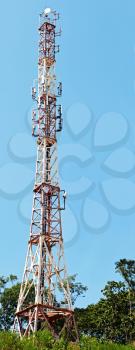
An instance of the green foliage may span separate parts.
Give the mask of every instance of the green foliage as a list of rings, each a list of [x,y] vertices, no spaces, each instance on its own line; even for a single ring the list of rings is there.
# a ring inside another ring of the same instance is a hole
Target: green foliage
[[[128,286],[131,290],[135,291],[135,260],[120,259],[120,261],[116,262],[115,267],[116,265],[116,272],[120,273],[124,280],[126,282]]]
[[[15,282],[17,281],[17,276],[15,275],[10,274],[8,278],[7,277],[7,282],[11,282],[12,286],[14,283]]]
[[[82,336],[79,344],[77,343],[73,343],[71,342],[67,344],[63,339],[58,340],[54,340],[54,339],[50,333],[51,332],[45,331],[41,332],[40,330],[34,337],[26,338],[25,338],[21,340],[19,338],[16,334],[9,332],[0,332],[0,350],[55,350],[133,350],[134,348],[130,346],[127,346],[110,343],[105,342],[103,343],[98,342],[97,339],[86,336]]]
[[[60,339],[55,341],[54,346],[53,344],[53,349],[56,350],[66,350],[67,348],[67,344],[63,338]]]
[[[15,335],[17,334],[13,334],[9,332],[0,332],[0,350],[19,350],[23,349],[22,346],[21,342],[20,344],[20,339]]]
[[[39,331],[35,334],[34,341],[34,345],[35,345],[40,348],[38,349],[46,350],[53,349],[54,340],[54,336],[53,338],[52,333],[47,330],[43,330],[45,331]]]
[[[67,350],[80,350],[80,344],[70,343],[69,343],[67,347]]]
[[[123,283],[119,282],[112,281],[107,283],[107,284],[102,292],[104,297],[98,303],[94,305],[90,305],[85,309],[75,309],[75,314],[77,322],[78,329],[80,334],[86,334],[101,340],[110,340],[114,342],[125,343],[129,342],[133,339],[135,339],[135,316],[133,313],[131,318],[129,314],[128,293]]]
[[[135,284],[135,260],[129,260],[123,259],[116,263],[116,272],[120,273],[124,281],[122,282],[111,281],[107,283],[103,290],[102,289],[103,296],[98,303],[94,305],[90,305],[85,309],[75,309],[75,314],[77,322],[78,329],[80,334],[86,334],[101,340],[108,340],[113,342],[124,343],[131,343],[135,338],[135,292],[134,288]]]
[[[70,275],[68,279],[69,285],[71,296],[73,306],[80,295],[82,298],[83,296],[84,298],[85,294],[88,289],[88,288],[81,283],[80,282],[76,282],[76,280],[77,274],[71,276]]]
[[[97,340],[96,338],[92,338],[88,336],[82,336],[80,342],[80,350],[131,350],[135,349],[131,346],[127,346],[114,343],[102,342],[102,343]]]
[[[18,298],[20,289],[20,284],[18,283],[9,288],[5,288],[3,292],[0,296],[0,302],[1,306],[0,311],[0,329],[9,330],[10,328],[13,324],[15,311],[16,311],[17,303]]]
[[[128,292],[127,298],[128,302],[128,314],[129,320],[128,325],[126,321],[126,327],[130,328],[130,340],[131,342],[135,338],[133,330],[134,327],[135,329],[135,260],[133,260],[121,259],[120,261],[116,262],[115,266],[116,268],[116,272],[118,272],[122,277],[127,288]]]
[[[3,289],[4,289],[7,282],[7,278],[6,280],[4,276],[1,276],[0,279],[0,295],[2,293]]]
[[[73,305],[74,305],[79,296],[84,297],[86,292],[89,289],[81,283],[80,282],[76,282],[76,280],[77,274],[74,275],[70,276],[69,275],[68,280],[64,280],[63,283],[66,289],[67,285],[68,282],[69,286],[71,296],[72,304]],[[59,289],[62,290],[61,286],[60,285],[59,283]]]

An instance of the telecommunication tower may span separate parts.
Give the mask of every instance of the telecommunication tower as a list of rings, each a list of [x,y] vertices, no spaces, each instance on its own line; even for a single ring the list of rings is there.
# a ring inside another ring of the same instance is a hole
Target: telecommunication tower
[[[56,54],[59,50],[56,40],[61,34],[61,29],[58,29],[59,14],[47,8],[40,16],[39,36],[38,78],[34,83],[32,90],[32,95],[35,105],[32,113],[33,125],[32,133],[37,139],[37,149],[36,172],[33,194],[33,200],[32,217],[30,229],[30,237],[28,243],[28,249],[17,309],[15,317],[14,328],[19,333],[21,337],[30,335],[40,329],[49,328],[55,337],[61,336],[63,331],[67,333],[72,332],[73,336],[77,339],[77,331],[74,318],[74,313],[72,307],[70,291],[67,273],[64,258],[64,253],[61,218],[61,211],[65,209],[66,192],[60,189],[58,174],[57,151],[57,142],[56,133],[62,130],[62,106],[56,102],[62,94],[62,83],[57,83],[55,74]]]

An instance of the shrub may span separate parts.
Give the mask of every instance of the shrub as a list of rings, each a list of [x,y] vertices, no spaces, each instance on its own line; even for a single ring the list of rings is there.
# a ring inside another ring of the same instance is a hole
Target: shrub
[[[76,343],[72,343],[72,342],[68,344],[67,349],[68,350],[80,350],[80,345]]]
[[[20,342],[20,340],[16,334],[9,332],[0,332],[0,350],[21,350],[22,348]]]
[[[54,342],[55,342],[54,338],[51,333],[50,331],[46,330],[42,331],[38,331],[35,335],[34,340],[34,345],[36,345],[38,350],[42,349],[40,350],[48,350],[53,349]]]
[[[56,340],[54,346],[53,345],[53,350],[67,350],[67,344],[64,339],[58,339],[60,340]]]

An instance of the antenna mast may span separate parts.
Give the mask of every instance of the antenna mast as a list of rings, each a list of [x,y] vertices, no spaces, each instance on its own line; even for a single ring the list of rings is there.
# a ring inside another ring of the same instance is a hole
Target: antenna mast
[[[33,126],[32,135],[37,138],[37,149],[36,172],[33,194],[33,200],[32,217],[30,229],[30,237],[28,243],[28,249],[22,282],[20,292],[17,309],[15,317],[14,328],[19,333],[21,337],[30,335],[40,329],[49,328],[55,337],[60,336],[63,331],[72,334],[76,340],[78,338],[71,301],[70,291],[66,267],[64,261],[64,253],[61,218],[61,211],[65,209],[66,192],[60,189],[58,173],[57,150],[57,141],[56,134],[62,130],[62,107],[57,101],[62,94],[62,82],[57,83],[55,73],[56,55],[59,51],[59,45],[56,44],[56,38],[61,35],[61,30],[58,29],[59,14],[48,8],[40,15],[40,22],[39,33],[40,37],[39,42],[38,77],[32,89],[32,95],[35,105],[32,114]]]

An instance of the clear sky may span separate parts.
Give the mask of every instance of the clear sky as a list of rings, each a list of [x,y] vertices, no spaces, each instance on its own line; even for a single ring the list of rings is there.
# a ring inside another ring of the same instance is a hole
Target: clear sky
[[[63,107],[64,129],[62,135],[58,138],[59,144],[60,174],[62,186],[68,191],[67,209],[63,217],[63,228],[65,240],[65,252],[69,273],[78,273],[78,280],[88,286],[89,290],[85,299],[79,300],[79,305],[86,305],[92,302],[96,302],[101,295],[100,291],[108,280],[118,279],[114,272],[114,263],[121,258],[135,258],[135,127],[134,122],[135,116],[135,0],[87,0],[81,1],[61,0],[52,0],[48,1],[36,0],[13,1],[1,1],[0,22],[0,97],[1,103],[0,118],[1,122],[0,153],[0,214],[1,220],[0,275],[16,274],[21,278],[24,265],[29,234],[29,219],[31,214],[32,200],[32,192],[36,150],[35,143],[31,136],[30,115],[32,104],[30,91],[33,79],[37,77],[38,15],[46,7],[52,7],[60,12],[63,32],[61,42],[61,53],[58,57],[58,64],[57,69],[58,79],[63,81]]]

